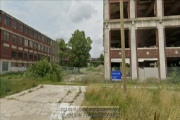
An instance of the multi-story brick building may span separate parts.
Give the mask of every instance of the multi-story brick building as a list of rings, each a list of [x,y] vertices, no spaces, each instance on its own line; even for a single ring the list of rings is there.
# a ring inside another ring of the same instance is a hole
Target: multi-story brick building
[[[55,41],[40,32],[29,26],[17,19],[1,10],[0,11],[0,74],[7,72],[16,71],[22,71],[26,70],[27,66],[34,63],[35,61],[39,60],[43,57],[47,57],[49,60],[51,59],[57,62],[58,62],[56,54],[58,48],[54,46],[56,46]]]
[[[164,79],[168,77],[168,68],[172,66],[180,66],[180,13],[180,0],[124,0],[124,16],[125,50],[126,64],[129,64],[130,68],[129,71],[131,79],[145,79],[150,77],[154,77]],[[121,51],[120,28],[120,7],[119,0],[104,0],[104,9],[104,34],[105,64],[105,79],[111,80],[111,72],[113,69],[113,67],[119,67],[121,62]]]

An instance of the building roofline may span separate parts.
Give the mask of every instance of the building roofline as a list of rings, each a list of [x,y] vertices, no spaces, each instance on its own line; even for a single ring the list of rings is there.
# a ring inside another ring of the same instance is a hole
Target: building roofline
[[[44,36],[54,41],[55,41],[55,40],[44,34],[34,28],[30,26],[18,19],[9,14],[4,11],[0,9],[0,14],[5,14],[14,19],[21,23],[29,28],[30,28]]]

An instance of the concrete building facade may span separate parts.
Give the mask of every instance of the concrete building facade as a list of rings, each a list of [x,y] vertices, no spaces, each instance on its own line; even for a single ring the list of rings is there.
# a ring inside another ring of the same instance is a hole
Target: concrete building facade
[[[40,32],[29,26],[17,19],[1,10],[0,11],[0,74],[8,72],[20,71],[24,71],[30,65],[39,60],[43,57],[54,60],[54,62],[59,62],[55,53],[58,52],[57,44],[56,46],[55,41]]]
[[[143,80],[149,78],[155,78],[166,79],[169,73],[168,68],[172,66],[180,66],[180,13],[180,1],[176,0],[124,0],[124,17],[125,49],[126,63],[129,67],[129,71],[127,71],[127,75],[133,79],[139,79]],[[111,73],[114,67],[119,67],[121,62],[121,48],[120,25],[120,4],[119,0],[104,0],[103,6],[104,16],[104,50],[105,60],[104,64],[105,68],[105,80],[111,80]]]

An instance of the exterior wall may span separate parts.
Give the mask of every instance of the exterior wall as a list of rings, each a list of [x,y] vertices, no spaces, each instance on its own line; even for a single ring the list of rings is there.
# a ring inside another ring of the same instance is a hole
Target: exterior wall
[[[159,78],[158,69],[159,68],[139,68],[139,79],[142,81],[147,79],[148,78]]]
[[[180,15],[172,16],[164,16],[164,1],[162,0],[157,0],[155,1],[156,5],[155,4],[156,15],[154,15],[158,17],[151,17],[137,18],[136,7],[136,0],[124,0],[124,2],[129,2],[129,17],[128,19],[124,19],[124,28],[129,30],[130,34],[129,38],[130,40],[129,44],[130,48],[125,50],[126,54],[126,59],[128,58],[130,59],[131,67],[131,78],[134,79],[142,77],[138,75],[143,71],[138,67],[138,61],[139,59],[146,60],[153,58],[153,59],[157,59],[158,63],[158,68],[154,68],[156,72],[156,74],[152,74],[145,76],[148,77],[157,77],[161,79],[165,79],[167,74],[166,67],[166,58],[169,57],[180,57],[180,47],[166,47],[165,44],[166,39],[165,36],[165,30],[163,30],[167,27],[180,27]],[[117,60],[121,59],[121,49],[111,49],[110,45],[109,45],[108,41],[111,41],[109,35],[110,37],[109,31],[113,29],[120,29],[120,19],[109,19],[109,9],[108,5],[111,3],[119,2],[119,0],[104,0],[104,39],[105,45],[104,43],[105,53],[105,78],[109,78],[107,74],[110,74],[111,72],[109,68],[109,63],[106,61],[114,61],[115,58],[117,63],[118,62]],[[155,48],[138,48],[137,45],[136,31],[139,29],[152,29],[150,28],[157,29],[156,40],[157,44]],[[108,50],[109,48],[109,54],[108,52],[107,48]]]
[[[58,60],[58,58],[54,59],[53,58],[58,49],[57,47],[53,47],[56,45],[55,41],[43,34],[27,25],[13,17],[6,13],[0,10],[1,21],[0,22],[0,50],[1,68],[2,66],[2,60],[4,61],[8,61],[10,66],[8,70],[9,71],[21,71],[25,70],[27,66],[33,63],[38,60],[39,60],[43,57],[47,57],[49,61],[51,59],[57,62]],[[9,40],[4,40],[4,31],[8,32],[9,34]],[[10,22],[9,26],[5,24],[5,17],[7,16],[9,18]],[[13,40],[12,35],[15,35],[16,37],[16,41],[15,43],[11,40]],[[20,24],[24,25],[23,26],[23,31],[19,31]],[[17,25],[16,26],[16,30],[13,26],[13,21],[16,21]],[[12,57],[12,51],[16,52],[16,56],[14,57]],[[22,44],[19,44],[19,37],[21,37],[23,41],[22,40]],[[17,66],[11,67],[11,66],[11,62],[12,62]],[[22,58],[18,56],[19,52],[21,54],[22,52]],[[25,39],[28,40],[27,45],[25,45]],[[18,67],[19,64],[23,66],[22,67]],[[3,73],[2,68],[1,69],[0,73]],[[30,42],[32,42],[32,46],[31,48]],[[27,29],[27,32],[25,32],[26,30],[24,29]],[[27,57],[24,55],[27,54]],[[29,58],[33,57],[32,58],[32,59]]]

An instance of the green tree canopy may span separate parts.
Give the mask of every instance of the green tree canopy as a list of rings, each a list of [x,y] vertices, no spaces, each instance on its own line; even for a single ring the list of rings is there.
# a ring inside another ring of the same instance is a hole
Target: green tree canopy
[[[99,59],[100,61],[104,61],[104,56],[101,52]]]
[[[69,43],[69,46],[71,49],[69,57],[71,65],[71,66],[76,67],[83,67],[87,66],[87,64],[89,60],[90,56],[91,58],[89,51],[90,53],[91,47],[91,45],[92,41],[90,37],[86,37],[85,32],[83,31],[76,30],[70,39],[68,45]]]
[[[65,65],[65,61],[63,60],[67,57],[66,48],[66,44],[64,40],[65,39],[59,38],[55,40],[59,43],[59,56],[60,60],[59,63],[61,66]]]

